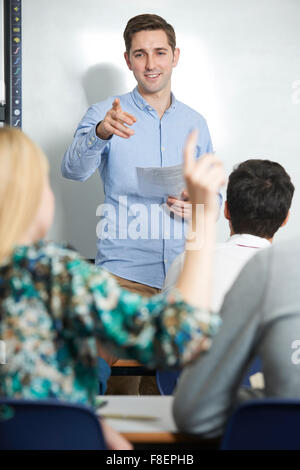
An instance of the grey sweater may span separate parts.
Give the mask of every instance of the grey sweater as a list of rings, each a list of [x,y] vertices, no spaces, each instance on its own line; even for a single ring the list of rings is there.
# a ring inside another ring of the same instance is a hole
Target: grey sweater
[[[186,367],[181,377],[176,391],[173,411],[176,424],[180,430],[201,434],[206,437],[212,437],[222,433],[227,419],[237,404],[242,400],[261,395],[250,390],[240,389],[240,384],[253,358],[258,354],[262,358],[265,387],[262,395],[267,397],[300,398],[300,247],[299,238],[288,242],[282,242],[255,255],[245,267],[226,297],[221,310],[223,324],[218,335],[214,338],[212,348],[192,364]]]

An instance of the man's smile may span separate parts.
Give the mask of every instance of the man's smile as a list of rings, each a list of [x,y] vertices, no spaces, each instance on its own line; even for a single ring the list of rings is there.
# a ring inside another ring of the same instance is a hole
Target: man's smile
[[[162,74],[160,73],[153,74],[153,73],[150,74],[149,72],[148,74],[144,74],[147,79],[155,79],[157,78]]]

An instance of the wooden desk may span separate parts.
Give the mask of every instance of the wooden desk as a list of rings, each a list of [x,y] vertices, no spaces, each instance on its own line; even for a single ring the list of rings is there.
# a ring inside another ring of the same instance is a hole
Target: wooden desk
[[[99,411],[102,416],[113,414],[122,414],[142,416],[144,415],[156,418],[155,420],[149,421],[145,420],[123,419],[113,419],[107,418],[107,422],[115,429],[132,442],[174,442],[174,436],[177,432],[172,415],[172,406],[173,396],[104,396],[109,403]]]
[[[116,430],[120,432],[125,437],[133,444],[169,444],[190,443],[194,442],[198,446],[199,442],[203,444],[205,441],[200,441],[199,436],[181,433],[177,431],[172,412],[173,396],[112,396],[108,395],[102,398],[108,401],[108,404],[99,410],[99,414],[105,417],[105,415],[125,415],[148,416],[157,419],[149,420],[128,419],[116,418],[118,419],[107,418],[107,422]],[[213,449],[217,446],[215,441],[209,441],[210,445],[213,442]]]
[[[111,375],[114,376],[155,376],[156,371],[148,369],[141,365],[139,362],[131,360],[125,360],[119,359],[111,368]]]

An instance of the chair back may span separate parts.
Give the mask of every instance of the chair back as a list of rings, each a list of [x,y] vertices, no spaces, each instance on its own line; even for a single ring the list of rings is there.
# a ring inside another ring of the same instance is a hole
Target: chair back
[[[260,357],[256,356],[250,366],[243,380],[242,384],[249,387],[251,386],[250,379],[250,377],[258,372],[261,372],[262,370],[262,363]]]
[[[177,384],[179,376],[180,376],[181,372],[180,370],[176,370],[172,371],[157,371],[156,374],[156,378],[157,386],[161,395],[172,395]]]
[[[300,419],[300,400],[284,399],[264,399],[247,402],[239,407],[233,414],[228,423],[224,436],[221,448],[223,450],[300,450],[300,437],[299,433]]]
[[[106,449],[104,440],[99,421],[93,410],[82,405],[73,404],[62,402],[55,400],[39,401],[23,400],[0,398],[0,450],[102,450]]]

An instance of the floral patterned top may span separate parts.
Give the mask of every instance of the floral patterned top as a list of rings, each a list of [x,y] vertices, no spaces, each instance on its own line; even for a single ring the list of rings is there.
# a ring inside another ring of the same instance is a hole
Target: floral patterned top
[[[0,338],[6,346],[6,364],[0,366],[0,396],[31,399],[41,399],[54,398],[93,405],[98,388],[97,350],[96,339],[118,357],[133,358],[151,367],[164,367],[181,366],[210,347],[210,338],[217,332],[220,322],[219,316],[187,305],[176,290],[167,295],[160,294],[148,299],[121,289],[109,273],[87,262],[66,246],[41,241],[29,247],[18,246],[0,266]]]

